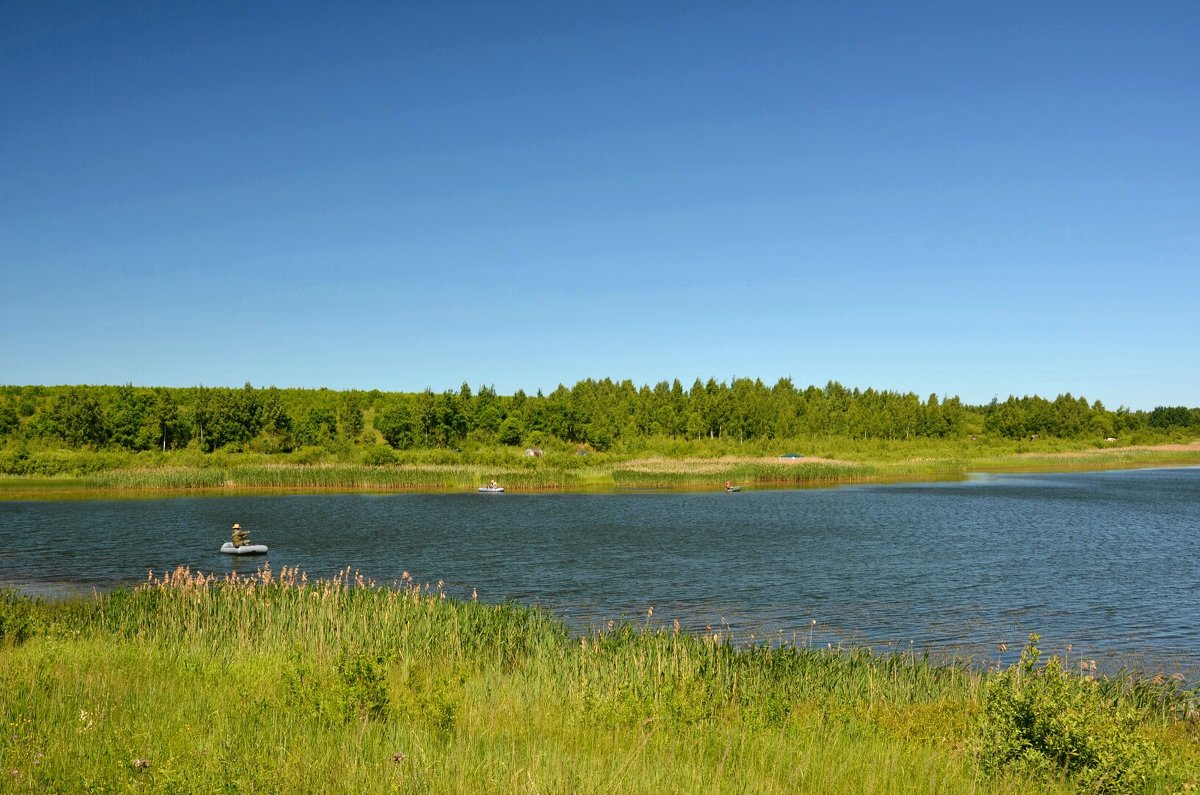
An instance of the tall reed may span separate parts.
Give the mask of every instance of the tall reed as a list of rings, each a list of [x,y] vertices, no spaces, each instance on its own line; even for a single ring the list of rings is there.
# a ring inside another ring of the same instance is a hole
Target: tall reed
[[[95,599],[36,604],[41,630],[19,643],[0,640],[0,769],[8,792],[91,791],[211,792],[234,790],[352,792],[747,792],[933,791],[1020,792],[1071,791],[1070,780],[981,775],[970,746],[986,672],[932,663],[918,655],[810,648],[804,643],[736,647],[720,632],[692,635],[669,626],[620,624],[576,637],[540,609],[448,599],[440,583],[376,583],[348,568],[330,580],[310,581],[301,571],[264,567],[253,575],[217,577],[184,569],[149,576],[141,586]],[[1179,716],[1144,728],[1167,736],[1178,761],[1155,781],[1158,788],[1186,785],[1186,769],[1200,760],[1195,723]]]

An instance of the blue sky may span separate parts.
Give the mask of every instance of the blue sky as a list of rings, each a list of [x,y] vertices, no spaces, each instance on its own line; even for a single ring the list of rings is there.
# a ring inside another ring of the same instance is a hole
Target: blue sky
[[[8,0],[0,15],[0,383],[293,386],[417,391],[493,383],[502,394],[606,377],[637,382],[743,377],[957,395],[974,404],[1014,394],[1080,394],[1111,406],[1200,405],[1196,344],[1200,297],[1200,5],[1193,3],[361,3],[330,5],[200,2],[77,4]]]

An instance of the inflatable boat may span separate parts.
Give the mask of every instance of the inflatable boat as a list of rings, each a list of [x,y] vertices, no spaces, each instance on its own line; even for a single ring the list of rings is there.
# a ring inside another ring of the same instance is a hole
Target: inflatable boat
[[[498,486],[485,486],[478,489],[479,493],[502,493],[505,491],[504,487]]]
[[[252,544],[239,546],[235,546],[232,542],[227,541],[221,547],[220,552],[226,554],[242,555],[265,554],[268,552],[268,546],[261,544]]]

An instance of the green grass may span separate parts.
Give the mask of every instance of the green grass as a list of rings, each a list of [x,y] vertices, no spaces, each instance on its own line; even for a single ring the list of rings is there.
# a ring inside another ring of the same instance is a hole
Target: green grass
[[[1071,792],[1076,782],[1056,772],[983,774],[977,753],[988,673],[914,657],[792,646],[735,648],[725,637],[681,634],[670,624],[621,625],[580,638],[537,609],[445,599],[436,586],[379,587],[348,570],[332,581],[312,582],[291,569],[274,576],[266,568],[255,576],[221,580],[179,571],[138,588],[95,599],[45,603],[9,597],[1,602],[0,681],[0,790],[11,792],[646,792]],[[1113,688],[1113,697],[1139,710],[1135,731],[1156,749],[1156,771],[1145,792],[1171,792],[1195,786],[1200,762],[1200,731],[1186,712],[1192,696],[1144,684]],[[2,627],[23,627],[19,638]]]
[[[1119,448],[1083,455],[1072,451],[1050,452],[1031,451],[1019,456],[1001,456],[979,459],[971,462],[971,470],[983,472],[1096,470],[1164,466],[1192,466],[1200,464],[1200,453],[1196,450],[1145,449],[1133,448],[1125,449]]]

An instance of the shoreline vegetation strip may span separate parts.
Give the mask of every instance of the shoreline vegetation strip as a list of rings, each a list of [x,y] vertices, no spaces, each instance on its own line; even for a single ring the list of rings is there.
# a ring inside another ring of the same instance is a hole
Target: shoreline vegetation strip
[[[895,452],[852,460],[816,456],[787,459],[759,456],[603,458],[583,465],[569,458],[529,459],[497,457],[492,463],[438,463],[418,462],[375,465],[332,461],[278,462],[251,456],[228,455],[197,465],[193,458],[181,460],[166,454],[150,467],[136,458],[126,464],[97,471],[49,476],[0,474],[0,499],[89,497],[121,494],[224,493],[267,491],[453,492],[473,489],[495,478],[510,491],[604,492],[637,489],[690,491],[717,488],[727,481],[746,487],[771,488],[820,487],[850,484],[949,481],[965,479],[972,473],[1095,471],[1111,469],[1200,465],[1200,442],[1187,444],[1099,449],[1073,449],[998,453],[900,456]]]

